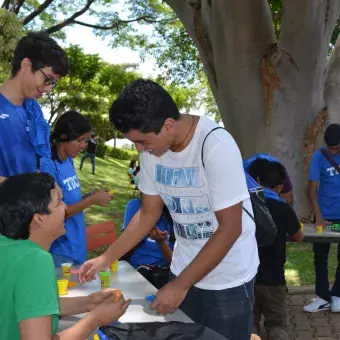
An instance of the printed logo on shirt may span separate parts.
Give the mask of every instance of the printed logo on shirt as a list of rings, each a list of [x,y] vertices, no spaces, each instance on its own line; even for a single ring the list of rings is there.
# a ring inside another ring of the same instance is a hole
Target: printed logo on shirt
[[[172,215],[174,230],[178,237],[184,238],[190,240],[200,240],[210,238],[214,232],[213,220],[211,218],[211,208],[208,195],[204,193],[199,196],[189,196],[169,195],[169,188],[166,193],[160,193],[162,199]],[[191,191],[195,188],[203,187],[204,183],[201,169],[200,167],[180,168],[169,168],[157,163],[155,175],[156,182],[160,184],[162,188],[176,187],[180,191],[186,193]]]
[[[180,188],[181,187],[202,187],[203,183],[202,176],[200,176],[201,172],[201,167],[183,168],[174,168],[166,167],[160,164],[156,164],[156,169],[155,176],[156,182],[167,186]]]
[[[194,240],[199,239],[205,239],[209,238],[213,235],[214,231],[213,223],[212,220],[206,220],[208,221],[200,222],[196,223],[182,224],[175,222],[174,222],[173,226],[178,236],[182,237],[183,238]]]
[[[196,215],[212,211],[211,210],[209,202],[207,195],[191,197],[177,197],[171,196],[164,194],[160,194],[165,204],[168,208],[170,212],[180,214],[192,214]]]
[[[1,115],[0,113],[0,119],[5,119],[9,117],[9,115],[7,114],[2,113]]]
[[[80,187],[80,184],[78,179],[76,175],[72,176],[63,180],[63,184],[68,186],[68,191],[71,191],[75,189]]]
[[[338,171],[335,171],[337,170],[333,167],[328,168],[326,170],[328,174],[329,172],[330,177],[337,175],[339,175]]]

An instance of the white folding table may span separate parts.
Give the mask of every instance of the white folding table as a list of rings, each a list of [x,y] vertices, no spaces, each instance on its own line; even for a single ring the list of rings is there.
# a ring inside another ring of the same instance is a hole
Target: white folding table
[[[150,302],[145,300],[146,295],[147,296],[156,294],[157,289],[152,285],[128,263],[124,261],[119,261],[118,271],[115,273],[111,273],[110,280],[110,287],[120,289],[123,294],[125,299],[133,299],[125,314],[120,318],[119,322],[134,322],[138,323],[147,322],[160,322],[179,321],[189,323],[193,321],[181,311],[179,309],[172,314],[162,316],[150,309]],[[96,280],[82,285],[78,284],[76,287],[68,289],[68,294],[64,297],[69,297],[86,296],[97,291],[101,290],[99,277],[96,275]],[[63,330],[71,326],[82,318],[86,314],[78,314],[80,315],[62,317],[59,322],[59,330]],[[60,271],[56,271],[59,278],[61,275]]]

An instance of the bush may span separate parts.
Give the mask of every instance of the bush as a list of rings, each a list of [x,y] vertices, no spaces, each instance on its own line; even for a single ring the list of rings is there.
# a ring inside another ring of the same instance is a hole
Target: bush
[[[103,158],[107,155],[108,155],[109,148],[102,139],[97,139],[97,143],[96,156],[102,158]]]
[[[104,144],[106,143],[101,139],[97,139],[97,145],[96,156],[102,158],[106,156],[121,160],[131,160],[133,159],[138,160],[138,152],[136,151],[132,151],[120,148],[111,147]]]
[[[138,160],[138,153],[135,151],[129,151],[125,149],[117,148],[111,147],[113,148],[108,148],[110,149],[110,153],[109,155],[113,158],[115,158],[121,160],[131,160],[133,159]]]

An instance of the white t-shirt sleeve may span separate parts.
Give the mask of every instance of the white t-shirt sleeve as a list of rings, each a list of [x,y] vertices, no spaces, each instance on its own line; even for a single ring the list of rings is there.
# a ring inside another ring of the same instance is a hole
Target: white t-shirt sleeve
[[[246,183],[242,159],[240,151],[236,143],[230,134],[225,131],[219,131],[218,135],[223,137],[216,142],[217,137],[212,135],[208,137],[204,146],[204,159],[205,169],[210,189],[212,204],[214,211],[225,209],[241,202],[249,198],[249,194]]]
[[[139,161],[140,165],[139,180],[138,189],[143,193],[147,195],[159,195],[159,193],[155,184],[154,180],[154,176],[152,166],[151,164],[153,164],[146,153],[142,152],[143,153],[140,153]]]

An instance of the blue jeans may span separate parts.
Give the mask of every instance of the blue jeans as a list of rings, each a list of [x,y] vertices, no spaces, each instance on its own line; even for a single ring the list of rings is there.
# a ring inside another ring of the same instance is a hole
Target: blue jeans
[[[55,267],[62,267],[60,266],[64,263],[71,263],[72,266],[75,266],[80,264],[80,263],[67,257],[62,255],[52,254],[51,253],[54,263]]]
[[[87,153],[85,153],[82,158],[81,160],[80,169],[81,171],[83,166],[84,161],[88,158],[90,158],[92,166],[92,174],[96,173],[95,172],[95,156],[96,158],[95,154]]]
[[[254,287],[254,278],[251,281],[240,286],[228,289],[220,290],[206,290],[195,287],[190,288],[186,297],[180,306],[181,310],[196,323],[199,323],[212,329],[224,336],[229,340],[250,340],[253,323]],[[176,278],[174,274],[170,272],[170,281]]]

